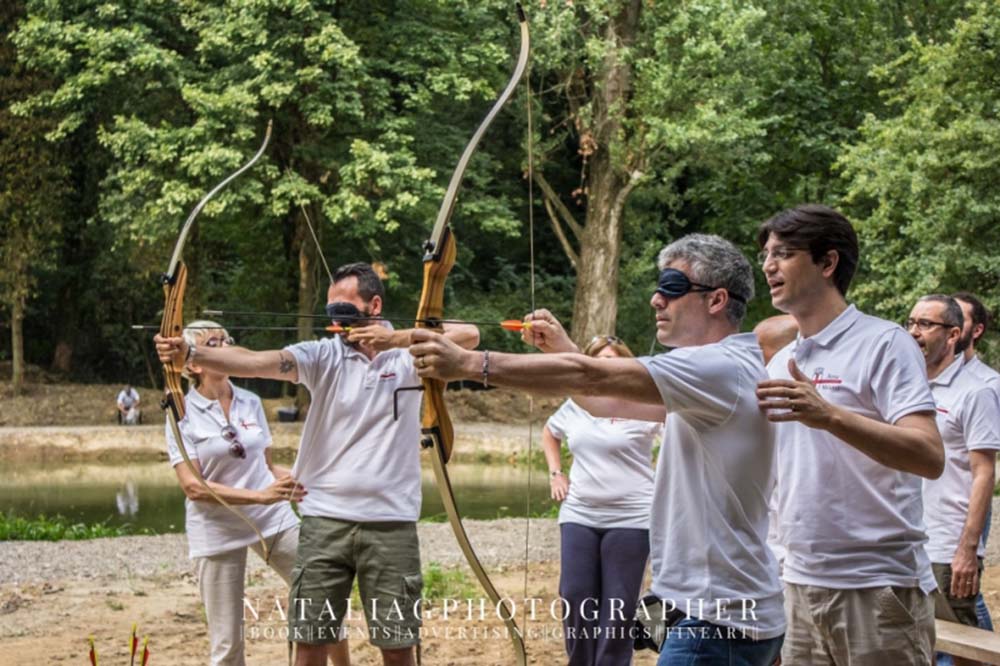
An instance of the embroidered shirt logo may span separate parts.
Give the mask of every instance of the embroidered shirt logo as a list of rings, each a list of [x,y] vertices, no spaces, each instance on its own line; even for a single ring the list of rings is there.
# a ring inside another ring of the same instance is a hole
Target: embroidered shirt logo
[[[257,427],[257,423],[252,421],[249,422],[245,420],[241,419],[240,422],[241,427],[245,430],[250,430],[248,429]]]
[[[814,385],[818,387],[826,385],[839,385],[844,381],[839,377],[831,375],[825,376],[826,372],[824,368],[820,367],[813,372],[812,381]]]
[[[379,375],[379,381],[384,380],[391,379],[396,377],[396,373],[394,372],[386,372]]]

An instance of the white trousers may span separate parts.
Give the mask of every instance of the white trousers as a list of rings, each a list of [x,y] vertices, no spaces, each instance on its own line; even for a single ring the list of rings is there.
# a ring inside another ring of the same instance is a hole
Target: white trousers
[[[195,566],[207,618],[210,644],[210,665],[215,666],[245,666],[244,645],[244,588],[246,576],[247,548],[243,547],[212,556],[195,558]],[[268,565],[289,585],[298,545],[299,529],[297,525],[266,539],[271,552]],[[258,541],[249,546],[263,559],[263,549]]]

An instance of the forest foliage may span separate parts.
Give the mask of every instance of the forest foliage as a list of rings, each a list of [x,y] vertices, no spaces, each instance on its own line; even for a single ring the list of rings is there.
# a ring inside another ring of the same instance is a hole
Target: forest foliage
[[[163,301],[159,281],[184,218],[205,192],[254,153],[270,120],[275,134],[262,161],[207,205],[187,246],[190,317],[204,308],[321,313],[326,275],[302,224],[308,214],[330,266],[358,260],[382,262],[388,273],[387,313],[411,317],[420,292],[422,252],[449,177],[466,142],[511,73],[518,46],[517,20],[507,0],[401,0],[343,3],[318,0],[13,0],[0,12],[0,335],[9,342],[20,317],[25,360],[82,381],[152,380],[150,335],[130,326],[157,322]],[[448,316],[486,322],[521,316],[535,304],[571,322],[576,336],[617,332],[641,354],[651,349],[654,327],[648,300],[655,282],[655,253],[671,239],[696,231],[719,233],[753,253],[756,225],[782,208],[809,201],[841,207],[858,226],[863,243],[861,273],[850,297],[864,309],[898,321],[919,294],[962,289],[979,293],[994,313],[1000,308],[997,274],[1000,266],[1000,15],[993,0],[751,0],[534,0],[524,3],[532,34],[530,74],[472,159],[453,222],[460,254],[448,288]],[[248,330],[237,338],[254,349],[294,342],[295,332]],[[489,348],[520,349],[518,340],[495,327],[482,329]],[[774,312],[761,289],[746,326]],[[225,324],[282,325],[289,321],[258,319]]]

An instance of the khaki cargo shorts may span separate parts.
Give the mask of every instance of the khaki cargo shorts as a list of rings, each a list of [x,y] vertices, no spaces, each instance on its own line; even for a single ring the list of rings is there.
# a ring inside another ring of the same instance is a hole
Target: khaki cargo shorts
[[[289,632],[291,641],[312,644],[334,643],[340,641],[343,621],[349,612],[353,615],[363,610],[349,606],[353,582],[356,574],[371,644],[383,649],[399,649],[416,645],[419,641],[422,581],[416,524],[412,522],[353,522],[321,517],[307,516],[302,519],[298,550],[289,596]]]

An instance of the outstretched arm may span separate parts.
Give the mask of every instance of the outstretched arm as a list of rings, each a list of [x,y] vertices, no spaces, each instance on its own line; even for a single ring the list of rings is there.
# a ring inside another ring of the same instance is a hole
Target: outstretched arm
[[[200,345],[191,350],[182,337],[165,338],[157,334],[154,339],[160,360],[164,363],[174,363],[178,359],[209,370],[237,377],[251,377],[284,381],[298,383],[298,368],[294,356],[286,350],[254,351],[235,346],[211,347]]]
[[[410,352],[417,359],[415,363],[420,376],[450,380],[457,379],[485,380],[490,384],[519,389],[537,394],[607,396],[646,404],[663,405],[660,393],[645,367],[635,359],[596,359],[576,353],[532,354],[511,354],[465,350],[449,340],[424,330],[415,330],[412,334]]]

